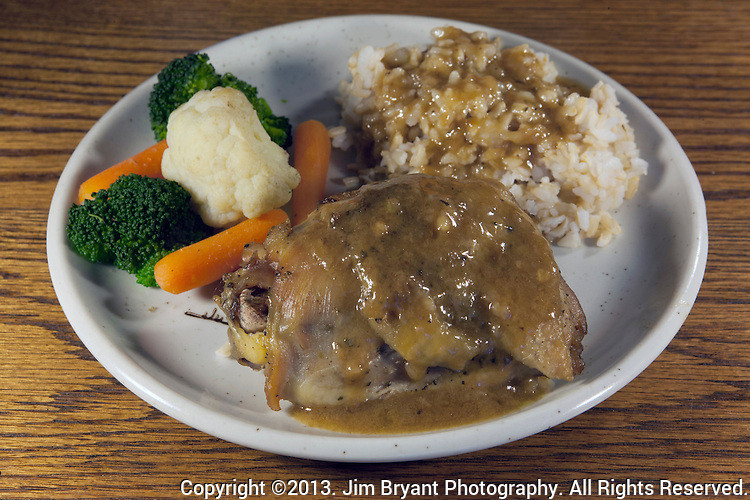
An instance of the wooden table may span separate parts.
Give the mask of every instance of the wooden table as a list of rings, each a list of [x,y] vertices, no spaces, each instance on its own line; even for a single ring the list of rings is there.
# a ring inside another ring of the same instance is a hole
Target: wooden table
[[[209,482],[286,479],[329,480],[341,492],[351,478],[364,482],[427,482],[460,479],[466,482],[519,483],[554,482],[566,491],[576,479],[654,484],[663,479],[677,483],[750,481],[750,217],[750,4],[742,0],[673,2],[631,0],[627,2],[562,1],[462,2],[438,0],[420,4],[387,0],[378,3],[335,0],[327,2],[149,1],[68,2],[0,1],[0,353],[0,498],[181,498],[180,481]],[[614,77],[653,109],[679,139],[700,178],[708,208],[710,251],[705,278],[694,308],[674,340],[658,359],[627,387],[589,411],[550,430],[504,446],[460,456],[418,462],[371,465],[338,465],[277,456],[233,445],[190,428],[142,402],[106,372],[81,343],[64,316],[52,288],[46,262],[45,227],[51,195],[68,158],[89,129],[116,101],[174,57],[255,29],[322,16],[382,12],[441,16],[485,24],[528,36],[568,52]]]

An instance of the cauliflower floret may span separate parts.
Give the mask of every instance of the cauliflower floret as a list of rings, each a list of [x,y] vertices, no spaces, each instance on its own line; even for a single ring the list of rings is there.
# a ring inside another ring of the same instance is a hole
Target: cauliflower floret
[[[167,127],[167,145],[162,162],[162,171],[165,178],[176,181],[191,193],[196,208],[206,224],[219,228],[231,226],[244,218],[253,218],[290,201],[292,191],[300,181],[299,173],[290,166],[288,153],[272,141],[263,128],[251,104],[242,92],[229,88],[218,87],[211,90],[200,91],[170,115]]]

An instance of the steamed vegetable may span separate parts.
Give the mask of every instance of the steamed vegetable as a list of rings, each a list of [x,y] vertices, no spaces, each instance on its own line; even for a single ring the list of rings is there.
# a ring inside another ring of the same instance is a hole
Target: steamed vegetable
[[[235,270],[241,265],[244,246],[253,242],[258,243],[263,242],[272,227],[288,220],[288,216],[283,210],[275,209],[258,217],[245,220],[206,239],[180,249],[167,255],[157,262],[154,268],[156,282],[165,291],[176,294],[206,285],[220,279],[225,273]]]
[[[222,75],[218,74],[206,54],[198,53],[173,60],[158,74],[158,80],[150,94],[149,109],[151,123],[157,142],[165,139],[168,120],[171,113],[200,90],[210,90],[218,86],[230,87],[242,91],[253,106],[264,128],[275,143],[285,148],[291,144],[291,125],[286,117],[274,115],[266,101],[258,96],[257,88],[229,73]]]
[[[66,232],[73,250],[86,259],[95,263],[112,264],[136,276],[137,282],[145,286],[157,287],[153,271],[154,264],[170,252],[205,238],[213,232],[190,207],[190,194],[176,182],[133,174],[118,177],[108,189],[97,191],[92,198],[70,208]]]
[[[292,141],[292,133],[290,121],[287,117],[274,115],[270,107],[266,101],[258,96],[258,92],[256,88],[238,78],[230,73],[221,76],[220,86],[224,87],[233,88],[242,92],[247,98],[256,112],[261,123],[273,142],[284,148],[288,147]]]
[[[160,141],[166,139],[166,129],[169,116],[180,105],[188,101],[193,94],[200,90],[211,89],[219,85],[220,78],[206,54],[189,54],[185,57],[175,59],[166,65],[157,76],[157,81],[150,95],[149,104],[150,119],[156,140]]]
[[[300,184],[292,191],[292,221],[294,225],[304,220],[315,208],[324,195],[331,151],[331,143],[327,128],[321,122],[314,120],[308,120],[298,126],[295,133],[294,166],[300,175]]]
[[[209,91],[200,91],[171,115],[168,128],[169,148],[165,151],[162,162],[162,172],[165,178],[178,182],[190,192],[194,205],[206,224],[219,228],[229,227],[244,219],[252,218],[284,205],[290,200],[292,191],[299,183],[299,173],[289,165],[289,153],[270,139],[249,102],[241,92],[232,88],[218,87]]]
[[[137,174],[149,177],[162,178],[161,167],[161,162],[164,151],[167,147],[166,139],[158,143],[127,159],[93,176],[83,183],[79,188],[78,203],[82,203],[87,199],[93,199],[93,194],[103,189],[107,189],[116,179],[124,175],[131,174]]]

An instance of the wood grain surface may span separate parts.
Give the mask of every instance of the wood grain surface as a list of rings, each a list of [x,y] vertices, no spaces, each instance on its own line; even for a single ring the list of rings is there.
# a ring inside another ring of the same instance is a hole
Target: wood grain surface
[[[564,491],[577,479],[656,484],[663,479],[678,483],[750,481],[750,143],[750,1],[730,1],[449,1],[277,0],[273,2],[170,0],[54,1],[0,0],[0,393],[0,498],[108,499],[183,498],[179,483],[269,481],[276,479],[330,480],[340,493],[351,478],[363,482],[427,482],[460,479],[467,483],[556,482]],[[47,268],[45,238],[49,203],[65,163],[88,130],[120,98],[175,57],[252,30],[314,17],[364,13],[394,13],[438,16],[484,24],[525,35],[561,49],[611,75],[638,96],[666,123],[684,148],[700,178],[707,205],[710,245],[705,279],[693,310],[669,347],[633,382],[600,405],[557,427],[508,445],[460,456],[400,464],[340,465],[283,457],[236,446],[193,429],[161,413],[132,394],[104,370],[75,335],[56,300]]]

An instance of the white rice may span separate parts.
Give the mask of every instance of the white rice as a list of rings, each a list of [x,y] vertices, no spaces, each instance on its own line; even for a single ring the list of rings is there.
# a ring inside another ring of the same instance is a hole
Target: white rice
[[[477,165],[486,165],[482,156],[487,150],[468,138],[465,146],[451,148],[440,158],[438,167],[448,166],[445,176],[463,166],[477,174],[498,178],[513,194],[523,209],[536,218],[542,231],[549,240],[563,247],[579,247],[584,239],[592,239],[599,246],[606,246],[622,229],[611,214],[636,192],[640,176],[647,172],[647,163],[639,157],[632,130],[618,104],[614,91],[608,84],[598,82],[586,97],[556,81],[558,71],[545,54],[536,53],[525,47],[543,81],[557,83],[536,95],[520,95],[527,102],[558,100],[554,103],[573,129],[555,142],[544,141],[532,146],[530,155],[516,158],[511,156],[502,159],[502,168],[481,170]],[[330,130],[334,147],[347,149],[353,146],[360,150],[358,162],[351,167],[356,170],[345,182],[348,187],[392,175],[426,171],[429,161],[428,150],[431,144],[440,143],[449,127],[440,126],[447,119],[439,114],[446,113],[445,87],[419,90],[430,97],[414,106],[386,108],[377,104],[376,99],[390,73],[401,70],[385,67],[384,56],[399,50],[407,65],[419,64],[425,54],[466,49],[440,40],[445,28],[432,31],[437,41],[426,49],[417,47],[401,48],[393,46],[386,48],[363,47],[349,58],[350,81],[340,82],[339,101],[342,107],[342,125]],[[517,109],[494,111],[478,98],[476,102],[460,104],[475,116],[485,116],[503,131],[504,141],[515,141],[509,121],[527,112],[522,103]],[[474,62],[476,71],[482,72],[489,58],[503,55],[500,39],[490,40],[484,32],[466,34],[465,42],[483,51]],[[363,120],[374,118],[387,124],[399,118],[406,125],[408,132],[385,126],[385,136],[374,138],[363,126]],[[458,83],[464,76],[452,70],[444,83],[448,87]],[[363,145],[374,147],[375,157],[366,157],[362,152]]]

